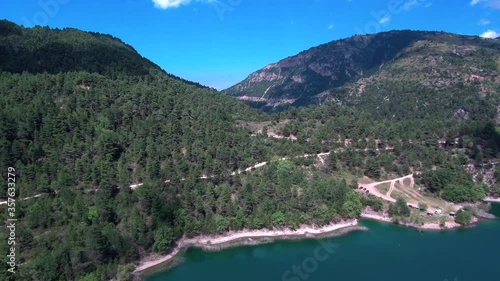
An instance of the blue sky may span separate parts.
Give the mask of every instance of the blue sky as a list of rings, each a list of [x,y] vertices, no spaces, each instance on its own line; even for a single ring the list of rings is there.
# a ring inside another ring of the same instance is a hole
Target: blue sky
[[[1,0],[0,5],[0,19],[7,19],[27,27],[38,25],[62,28],[66,27],[111,34],[131,45],[141,54],[159,65],[168,72],[184,78],[221,89],[228,87],[242,80],[251,73],[269,64],[320,44],[354,35],[399,29],[434,30],[490,37],[500,36],[500,0],[98,0],[34,0],[12,1]]]

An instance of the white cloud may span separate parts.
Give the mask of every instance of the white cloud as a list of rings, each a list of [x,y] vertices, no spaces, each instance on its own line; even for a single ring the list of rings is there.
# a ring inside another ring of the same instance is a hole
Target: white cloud
[[[403,9],[405,10],[409,10],[413,8],[419,4],[419,1],[416,0],[412,0],[407,2],[403,5]]]
[[[481,6],[487,7],[485,8],[498,9],[496,10],[500,9],[500,0],[471,0],[470,4],[471,6],[475,6],[480,3],[485,3]]]
[[[493,39],[499,37],[500,37],[500,33],[495,32],[497,31],[491,30],[487,30],[487,31],[480,35],[480,37],[485,38],[489,38]]]
[[[482,20],[479,20],[478,24],[481,25],[485,26],[490,24],[491,23],[490,21],[485,19],[480,19]]]
[[[152,0],[156,8],[164,9],[175,8],[179,7],[181,5],[186,5],[190,3],[191,3],[192,0]],[[218,0],[194,0],[197,2],[204,2],[208,3],[215,2]]]
[[[329,30],[333,29],[335,26],[332,24],[331,23],[328,27]]]
[[[407,0],[409,1],[405,1],[405,2],[402,6],[402,8],[406,11],[408,11],[418,7],[422,7],[427,8],[431,7],[433,4],[431,0]]]
[[[380,24],[384,24],[390,21],[390,18],[388,17],[385,17],[381,18],[379,22]]]
[[[190,0],[153,0],[155,7],[158,8],[162,9],[175,8],[179,7],[181,5],[186,5],[190,3],[192,1]]]

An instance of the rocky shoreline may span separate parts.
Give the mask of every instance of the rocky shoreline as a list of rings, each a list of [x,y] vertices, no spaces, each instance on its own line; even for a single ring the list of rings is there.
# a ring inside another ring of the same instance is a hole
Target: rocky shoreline
[[[367,231],[368,229],[358,224],[358,220],[354,220],[320,227],[304,225],[297,229],[278,229],[270,230],[266,229],[258,230],[246,230],[234,232],[229,232],[223,235],[213,236],[200,236],[192,238],[183,238],[177,241],[175,248],[169,253],[165,255],[160,255],[154,254],[142,259],[134,271],[135,280],[139,280],[139,276],[161,267],[162,270],[176,265],[182,261],[175,258],[189,248],[199,248],[205,251],[219,251],[230,248],[242,246],[248,246],[272,243],[278,240],[287,240],[316,239],[342,236],[354,231]],[[438,223],[428,223],[421,225],[409,223],[402,223],[401,226],[414,228],[420,230],[449,230],[463,227],[453,221],[447,221],[443,227]],[[393,219],[384,213],[370,212],[365,211],[360,215],[361,219],[366,219],[379,221],[389,223],[394,223]],[[480,220],[473,216],[472,223],[476,223]]]
[[[178,254],[189,248],[200,248],[207,251],[218,251],[229,248],[247,245],[257,245],[271,243],[277,240],[317,239],[322,238],[341,236],[353,231],[365,231],[368,229],[359,225],[356,219],[351,221],[319,227],[313,226],[304,226],[294,230],[290,229],[270,230],[266,229],[260,230],[247,230],[235,232],[229,232],[223,235],[217,236],[201,236],[193,238],[183,238],[178,241],[176,246],[169,254],[161,256],[157,255],[153,255],[143,258],[133,273],[136,277],[159,266],[168,266],[172,261],[175,265],[175,259]]]

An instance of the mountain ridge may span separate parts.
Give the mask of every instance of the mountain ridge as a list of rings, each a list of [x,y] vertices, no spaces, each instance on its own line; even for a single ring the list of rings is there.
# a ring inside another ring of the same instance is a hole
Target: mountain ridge
[[[36,26],[31,28],[27,28],[7,20],[0,20],[0,71],[16,73],[28,72],[34,74],[46,72],[53,74],[71,71],[87,71],[91,73],[96,73],[110,75],[116,75],[120,73],[130,75],[148,75],[151,69],[157,70],[186,83],[204,88],[214,89],[196,82],[185,79],[169,73],[153,62],[139,54],[135,48],[122,40],[112,35],[96,32],[89,32],[70,27],[62,29]],[[99,64],[95,64],[97,60]]]
[[[444,32],[400,30],[367,35],[357,35],[344,39],[332,41],[309,49],[269,65],[251,74],[243,81],[225,90],[224,92],[241,100],[253,103],[254,107],[267,111],[279,111],[292,106],[301,106],[321,103],[338,97],[332,94],[332,90],[337,90],[349,83],[354,83],[360,79],[369,77],[402,58],[399,54],[418,43],[425,42],[430,44],[421,46],[414,53],[429,51],[429,45],[440,42],[449,46],[471,46],[483,50],[496,51],[500,50],[500,45],[497,40],[485,39],[473,36],[458,35]],[[448,55],[446,50],[435,50],[436,55]]]

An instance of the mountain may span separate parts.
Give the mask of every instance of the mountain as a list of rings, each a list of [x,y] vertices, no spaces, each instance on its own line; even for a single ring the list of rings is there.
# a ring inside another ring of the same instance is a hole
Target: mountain
[[[307,223],[327,224],[331,222],[357,217],[361,211],[360,197],[342,180],[317,177],[307,180],[301,168],[290,161],[258,166],[264,175],[258,172],[247,175],[248,167],[270,160],[275,154],[288,155],[303,153],[305,147],[282,145],[276,140],[257,135],[241,124],[268,121],[267,117],[226,95],[170,75],[140,55],[131,47],[111,36],[70,29],[24,28],[7,21],[0,21],[0,161],[1,179],[5,184],[0,186],[0,205],[2,220],[12,219],[8,214],[7,188],[11,188],[15,179],[16,259],[15,275],[8,272],[12,244],[0,243],[1,263],[0,280],[130,280],[132,272],[139,260],[154,253],[163,254],[172,250],[177,239],[185,236],[212,235],[234,230],[295,226]],[[326,186],[335,196],[335,202],[317,192],[317,185]],[[300,185],[300,193],[290,191],[291,179],[295,185]],[[7,231],[0,231],[0,240],[7,241]],[[299,194],[310,199],[307,204],[298,199]]]
[[[103,74],[111,74],[111,72],[122,72],[126,74],[141,75],[148,74],[150,69],[160,69],[156,65],[140,56],[131,46],[127,45],[120,40],[109,35],[83,32],[72,28],[58,29],[54,30],[46,27],[37,27],[26,29],[3,19],[0,23],[0,70],[18,73],[24,71],[31,73],[55,73],[71,71],[85,71]]]
[[[110,35],[96,32],[85,32],[74,28],[54,29],[38,26],[31,28],[24,28],[6,20],[0,20],[0,71],[15,73],[27,72],[35,74],[45,72],[53,74],[71,71],[82,71],[107,75],[116,75],[120,74],[131,75],[147,75],[152,69],[164,72],[160,67],[140,55],[133,47]],[[202,85],[168,74],[170,76],[186,83],[203,87]]]
[[[365,175],[377,181],[415,173],[423,175],[415,181],[432,209],[447,205],[439,197],[455,202],[474,201],[484,198],[488,192],[493,196],[500,196],[498,156],[500,151],[500,128],[492,123],[492,105],[497,95],[488,88],[496,85],[485,65],[481,77],[465,83],[454,100],[446,83],[435,101],[451,109],[458,104],[464,110],[449,115],[438,107],[426,105],[415,108],[417,93],[412,91],[424,84],[427,78],[410,73],[423,84],[412,82],[397,70],[414,63],[401,52],[394,55],[394,63],[372,72],[370,79],[347,82],[331,91],[331,101],[316,107],[297,108],[271,115],[264,114],[227,95],[170,75],[120,40],[108,35],[84,32],[74,29],[24,28],[7,21],[0,21],[0,171],[0,210],[3,221],[15,218],[15,246],[0,242],[0,280],[80,280],[130,280],[139,261],[169,254],[176,249],[179,239],[252,229],[296,228],[302,225],[322,225],[359,218],[363,207],[379,210],[390,209],[400,222],[420,224],[420,214],[414,209],[415,216],[405,218],[405,203],[399,199],[399,207],[359,190],[357,180]],[[366,84],[362,95],[372,97],[374,105],[367,101],[348,98],[360,82]],[[10,252],[16,252],[16,274],[10,274]],[[405,189],[397,184],[394,197],[402,196]],[[378,87],[384,87],[390,98],[381,98]],[[9,241],[7,231],[0,231],[0,241]],[[7,196],[15,185],[14,206]],[[414,200],[415,189],[405,195],[410,200]],[[374,110],[380,100],[389,104]],[[424,98],[431,100],[435,91],[429,91]],[[484,57],[495,58],[485,47]],[[444,215],[433,223],[452,218]],[[485,92],[469,92],[480,86]],[[374,65],[386,59],[381,54]],[[485,63],[472,55],[476,64]],[[434,81],[432,70],[428,81]],[[471,97],[465,102],[456,99]],[[438,75],[451,75],[437,71]]]
[[[25,28],[6,21],[0,21],[0,170],[7,171],[11,166],[16,172],[16,193],[17,275],[10,275],[7,270],[7,254],[10,246],[3,242],[0,247],[2,265],[0,280],[80,280],[109,280],[116,276],[119,265],[135,262],[140,256],[162,248],[154,247],[155,232],[168,227],[175,237],[187,233],[179,222],[181,206],[190,206],[193,200],[201,200],[202,193],[228,181],[221,176],[209,183],[198,180],[202,175],[225,175],[239,167],[265,160],[266,150],[248,131],[238,126],[236,121],[258,115],[255,111],[225,95],[169,75],[120,40],[107,35],[83,32],[75,29]],[[183,216],[196,234],[200,230],[197,220],[191,220],[190,210]],[[0,200],[6,201],[7,185],[1,185]],[[7,219],[7,205],[1,204],[2,218]],[[0,234],[1,240],[8,241],[3,230]],[[7,183],[7,173],[2,173],[1,179]],[[189,187],[181,189],[184,177]],[[134,193],[134,186],[141,186],[140,190]],[[172,185],[164,183],[168,179]]]
[[[447,100],[450,96],[461,101],[465,98],[463,94],[457,95],[450,93],[477,93],[476,97],[469,95],[467,100],[477,103],[481,97],[489,97],[499,92],[500,62],[500,44],[499,40],[483,39],[478,37],[457,35],[441,32],[429,32],[402,30],[353,37],[324,44],[267,66],[249,76],[243,81],[226,90],[227,94],[249,102],[255,107],[267,111],[283,110],[291,106],[301,106],[317,104],[330,100],[347,105],[359,106],[374,112],[380,107],[384,111],[394,107],[404,108],[401,99],[414,99],[407,106],[413,108],[431,106],[435,109],[444,108],[443,114],[457,114],[467,116],[466,109],[451,107]]]

